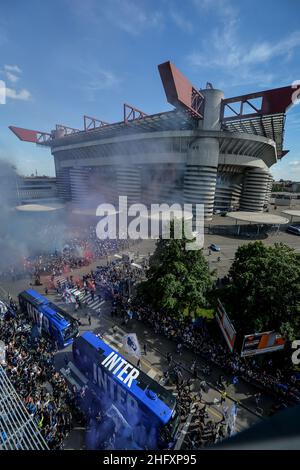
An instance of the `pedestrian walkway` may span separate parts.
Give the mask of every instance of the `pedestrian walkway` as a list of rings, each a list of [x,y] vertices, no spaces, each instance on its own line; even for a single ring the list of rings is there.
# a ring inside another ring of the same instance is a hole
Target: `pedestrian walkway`
[[[190,367],[196,356],[190,351],[185,348],[179,358],[174,351],[175,346],[173,342],[163,337],[156,335],[150,327],[137,320],[131,320],[129,324],[123,330],[120,323],[121,319],[117,318],[113,322],[104,304],[101,319],[102,325],[101,330],[106,332],[101,334],[104,340],[126,357],[128,356],[123,348],[122,339],[125,333],[133,331],[137,334],[140,342],[148,345],[147,352],[147,359],[143,354],[141,360],[141,369],[148,375],[160,383],[163,377],[163,373],[166,368],[166,355],[168,351],[172,351],[175,355],[173,364],[179,363],[185,379],[191,376]],[[249,427],[250,423],[257,421],[258,417],[249,408],[252,408],[252,402],[247,408],[247,402],[251,401],[251,396],[254,393],[249,392],[249,386],[239,383],[226,398],[226,405],[230,406],[232,399],[236,401],[240,404],[238,430],[244,429]],[[210,414],[214,415],[213,419],[219,420],[223,414],[219,404],[220,392],[209,383],[209,393],[204,394],[204,399],[208,403]],[[80,300],[87,299],[87,302],[82,305],[91,308],[92,301],[90,291],[86,296],[83,288],[79,290],[75,288],[72,291],[80,296]],[[207,363],[201,357],[197,356],[198,370],[198,377],[208,380],[202,374],[202,370]],[[221,370],[214,366],[209,382],[216,382]],[[62,285],[68,281],[62,275],[58,278]],[[127,359],[136,365],[137,359],[131,356]],[[174,388],[169,381],[165,388]],[[95,294],[96,305],[99,300]],[[99,302],[97,307],[93,306],[96,310],[100,307]],[[104,322],[108,328],[103,329]],[[107,326],[107,320],[111,324]],[[95,331],[93,325],[91,331]],[[102,300],[102,304],[107,303]],[[232,377],[228,377],[229,382]],[[155,364],[158,368],[152,366]],[[173,394],[175,390],[171,390]]]
[[[107,332],[102,335],[103,340],[107,343],[112,347],[122,353],[125,357],[129,355],[124,352],[123,343],[123,336],[128,333],[118,326],[110,327]],[[161,372],[157,369],[153,367],[145,357],[144,355],[140,357],[141,362],[140,369],[145,373],[151,378],[157,381],[159,381],[161,377]],[[131,356],[127,359],[134,364],[138,359]]]
[[[101,306],[106,302],[103,300],[101,300],[97,294],[92,295],[89,291],[86,295],[84,287],[80,289],[74,288],[70,288],[72,289],[68,289],[68,291],[72,296],[74,299],[74,304],[77,297],[81,303],[98,313],[100,313],[101,309]],[[55,278],[55,283],[59,282],[62,287],[66,287],[68,283],[66,278],[63,276],[58,276],[56,277]]]

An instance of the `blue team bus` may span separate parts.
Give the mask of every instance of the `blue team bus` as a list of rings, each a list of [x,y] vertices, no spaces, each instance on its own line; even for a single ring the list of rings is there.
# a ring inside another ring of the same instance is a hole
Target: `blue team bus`
[[[18,297],[21,310],[26,313],[30,320],[38,326],[41,331],[50,337],[50,339],[56,342],[58,348],[63,348],[72,343],[74,339],[78,334],[78,321],[65,311],[32,289],[28,289],[20,293]]]
[[[179,422],[179,415],[176,410],[177,405],[176,398],[167,390],[154,380],[133,365],[102,340],[90,332],[85,332],[74,340],[72,348],[74,363],[84,377],[88,379],[88,386],[97,397],[105,416],[113,417],[120,436],[122,426],[130,436],[131,444],[126,441],[123,448],[140,449],[156,449],[165,447],[174,441]],[[102,434],[108,434],[108,427],[106,427]],[[112,432],[116,433],[115,428]]]

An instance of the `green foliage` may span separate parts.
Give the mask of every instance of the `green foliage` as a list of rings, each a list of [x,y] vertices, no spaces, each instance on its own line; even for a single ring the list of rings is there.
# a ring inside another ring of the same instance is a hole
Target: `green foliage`
[[[188,251],[185,246],[188,241],[185,237],[178,239],[174,239],[174,221],[171,224],[171,239],[166,239],[160,238],[157,242],[155,251],[149,262],[150,267],[147,274],[147,280],[140,284],[138,288],[138,294],[149,304],[154,308],[158,310],[165,310],[177,316],[183,314],[184,311],[188,311],[191,315],[195,314],[199,307],[203,307],[207,306],[207,294],[212,286],[212,277],[206,260],[201,250],[194,250]]]
[[[215,308],[210,308],[198,307],[197,309],[192,316],[196,319],[199,317],[205,318],[208,321],[210,321],[214,319],[215,317]],[[187,307],[182,313],[185,317],[191,316],[189,311]]]
[[[272,192],[282,192],[286,191],[284,187],[281,185],[277,185],[276,183],[274,184],[273,184],[272,188]]]
[[[212,321],[215,317],[215,309],[213,308],[199,308],[196,313],[197,318],[198,317],[202,317],[202,318],[206,319],[207,322]]]
[[[236,326],[246,333],[257,331],[275,330],[282,333],[289,339],[295,338],[300,333],[298,305],[300,294],[300,265],[299,258],[292,249],[281,243],[269,247],[260,242],[240,246],[236,252],[234,261],[230,270],[230,275],[233,281],[233,285],[230,289],[230,304],[232,308],[231,314]]]

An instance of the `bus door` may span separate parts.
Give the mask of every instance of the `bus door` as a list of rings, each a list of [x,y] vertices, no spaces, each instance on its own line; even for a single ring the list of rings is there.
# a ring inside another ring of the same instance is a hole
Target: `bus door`
[[[51,326],[52,334],[52,339],[57,343],[59,347],[63,347],[64,345],[64,344],[61,332],[59,330],[52,322]]]

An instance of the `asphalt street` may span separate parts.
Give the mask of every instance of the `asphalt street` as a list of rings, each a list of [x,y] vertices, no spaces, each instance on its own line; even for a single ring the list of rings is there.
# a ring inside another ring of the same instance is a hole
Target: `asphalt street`
[[[161,380],[164,372],[168,367],[166,356],[168,352],[172,353],[175,362],[180,362],[184,378],[191,377],[191,365],[195,359],[194,354],[185,349],[180,357],[175,351],[176,344],[162,336],[155,334],[151,327],[136,320],[130,320],[126,328],[121,323],[121,319],[111,318],[111,302],[105,302],[95,303],[91,306],[86,305],[79,312],[82,325],[79,332],[88,330],[102,334],[104,339],[113,347],[118,350],[129,360],[135,364],[136,359],[128,357],[122,346],[122,338],[126,332],[136,333],[141,347],[145,344],[147,345],[147,354],[142,356],[141,363],[142,370],[157,381]],[[222,417],[222,408],[218,402],[220,398],[220,391],[216,384],[221,373],[225,378],[227,383],[226,390],[228,396],[224,406],[229,407],[234,401],[238,403],[238,411],[236,425],[237,432],[247,428],[256,422],[267,417],[271,406],[275,403],[275,399],[267,394],[262,394],[262,416],[256,413],[254,395],[257,391],[256,387],[242,381],[235,385],[232,384],[232,377],[227,376],[218,368],[214,366],[210,377],[205,376],[201,372],[206,362],[198,356],[197,361],[199,373],[199,379],[193,382],[192,389],[196,397],[200,389],[200,380],[206,380],[208,387],[207,392],[203,394],[203,401],[208,404],[208,410],[212,420],[219,421]],[[219,278],[227,274],[238,246],[249,242],[249,236],[239,237],[216,233],[206,233],[205,238],[204,253],[208,260],[211,269],[215,269]],[[266,238],[262,238],[264,243],[271,245],[278,242],[286,243],[296,250],[300,250],[299,237],[287,233],[282,231],[272,233]],[[8,291],[15,299],[19,292],[29,287],[31,279],[25,279],[13,282],[3,282],[0,287],[0,297],[5,298]],[[84,448],[84,429],[76,427],[69,437],[66,443],[66,448]],[[155,248],[155,240],[145,240],[132,248],[139,260],[153,252]],[[221,225],[232,225],[231,221],[225,217],[215,216],[212,224],[205,231],[213,232],[216,225],[219,231]],[[71,347],[58,353],[56,359],[56,366],[58,370],[64,367],[64,358],[66,353],[71,360]],[[98,265],[107,263],[113,256],[95,262],[91,265],[76,271],[76,276],[86,273]],[[212,252],[209,255],[209,247],[212,242],[221,247],[221,253]],[[47,279],[42,277],[43,285],[34,288],[43,294]],[[50,291],[49,296],[54,302],[61,303],[61,299],[55,294]],[[65,308],[73,311],[73,305],[63,304]],[[175,392],[172,383],[165,386]],[[91,315],[91,326],[88,322],[88,315]],[[230,230],[234,232],[233,225]]]

